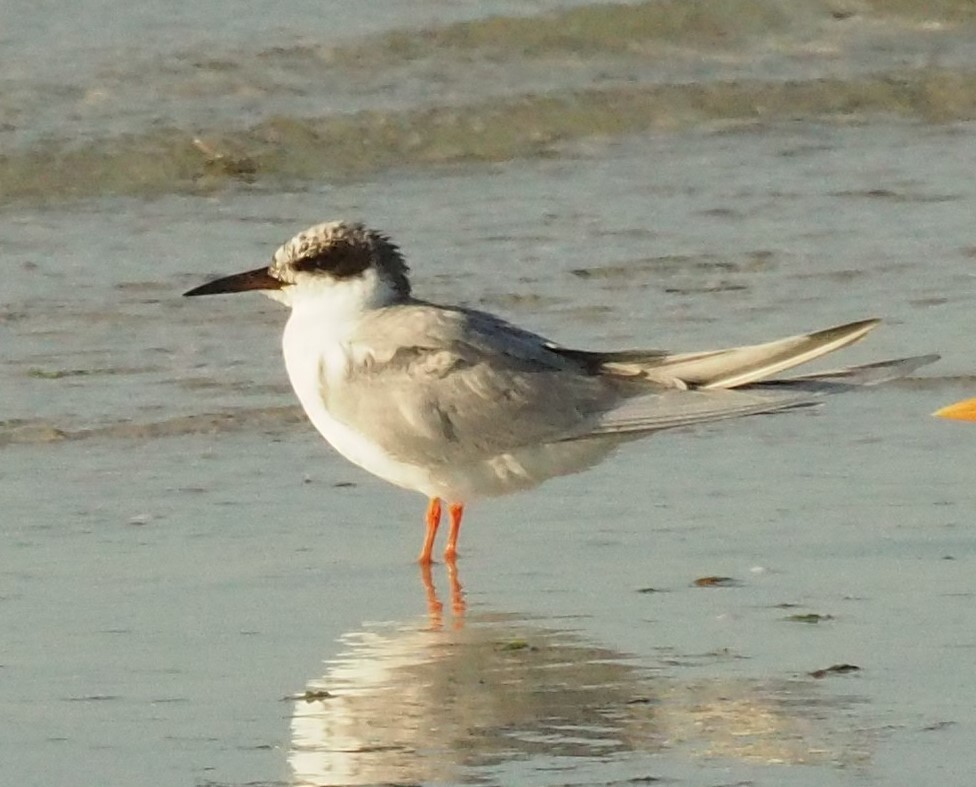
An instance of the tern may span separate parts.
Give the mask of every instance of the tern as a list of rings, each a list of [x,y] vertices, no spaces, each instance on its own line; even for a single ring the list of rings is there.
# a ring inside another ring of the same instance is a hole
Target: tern
[[[811,404],[819,393],[878,383],[908,373],[939,356],[918,356],[780,380],[774,375],[860,340],[880,321],[870,319],[760,344],[709,351],[676,353],[658,350],[589,351],[567,348],[489,313],[465,307],[432,303],[413,297],[405,257],[387,235],[358,223],[338,221],[317,224],[297,234],[276,250],[268,266],[218,279],[184,293],[196,296],[257,290],[291,308],[281,342],[288,376],[308,418],[326,440],[349,461],[395,485],[424,494],[429,499],[420,564],[429,566],[445,502],[451,523],[443,557],[454,562],[464,507],[471,500],[529,489],[553,477],[582,471],[606,457],[622,443],[662,430],[722,419],[788,410]]]

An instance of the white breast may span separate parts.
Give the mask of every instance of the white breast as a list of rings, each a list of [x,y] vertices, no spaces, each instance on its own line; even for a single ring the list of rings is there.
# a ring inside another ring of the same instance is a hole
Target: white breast
[[[324,325],[321,310],[307,311],[297,307],[292,312],[284,331],[282,346],[287,371],[293,388],[310,420],[323,437],[346,459],[392,484],[433,496],[437,494],[428,473],[424,468],[402,462],[392,457],[377,444],[334,417],[327,408],[322,392],[324,387],[341,385],[350,363],[349,347],[345,342],[348,325]]]
[[[364,313],[389,301],[389,293],[369,270],[362,278],[328,285],[297,288],[282,299],[293,308],[283,334],[283,352],[290,381],[309,418],[320,433],[346,459],[394,485],[451,501],[469,501],[478,497],[501,495],[534,487],[551,477],[579,471],[604,457],[612,448],[612,444],[601,441],[583,441],[524,447],[512,453],[491,457],[474,457],[467,463],[450,462],[430,467],[405,462],[388,453],[382,446],[334,416],[328,409],[327,393],[344,385],[353,359],[349,340]]]

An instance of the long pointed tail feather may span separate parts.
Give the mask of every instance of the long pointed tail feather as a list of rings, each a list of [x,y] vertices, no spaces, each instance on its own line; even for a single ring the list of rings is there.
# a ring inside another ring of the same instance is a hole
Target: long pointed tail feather
[[[936,354],[929,354],[884,361],[803,375],[761,381],[752,385],[744,386],[745,390],[787,390],[793,392],[804,392],[820,394],[842,392],[858,387],[867,387],[877,385],[904,377],[924,366],[939,360],[940,356]]]
[[[650,378],[666,377],[676,378],[691,387],[708,388],[735,388],[769,378],[778,373],[808,362],[858,341],[880,323],[879,319],[869,319],[761,344],[702,353],[671,354],[647,371]]]
[[[795,409],[818,404],[818,400],[810,397],[773,395],[762,393],[746,393],[738,391],[675,390],[632,399],[602,417],[597,424],[590,426],[580,434],[568,436],[565,440],[574,440],[613,435],[623,437],[632,436],[708,422]]]
[[[634,396],[604,415],[584,432],[566,439],[576,439],[612,435],[623,437],[710,421],[786,410],[817,404],[821,395],[842,392],[858,387],[876,385],[905,376],[940,357],[934,354],[897,359],[784,378],[770,379],[774,374],[822,356],[857,341],[878,324],[879,320],[866,320],[808,334],[791,337],[764,344],[710,352],[674,355],[665,353],[632,351],[606,354],[576,353],[587,362],[597,364],[605,373],[626,378],[641,378],[661,384],[656,391]],[[974,398],[972,408],[972,420],[976,420],[976,402]]]

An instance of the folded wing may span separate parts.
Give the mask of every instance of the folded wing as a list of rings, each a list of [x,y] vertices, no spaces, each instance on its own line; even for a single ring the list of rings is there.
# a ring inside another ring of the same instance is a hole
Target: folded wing
[[[346,384],[336,391],[322,390],[332,413],[406,461],[434,463],[464,462],[515,451],[527,446],[600,438],[626,439],[645,433],[705,422],[797,408],[816,402],[815,394],[883,381],[906,373],[936,356],[897,360],[789,379],[774,378],[776,374],[856,342],[877,325],[878,320],[867,320],[767,343],[706,352],[632,351],[601,353],[565,349],[483,312],[409,304],[374,313],[353,338],[354,362]]]

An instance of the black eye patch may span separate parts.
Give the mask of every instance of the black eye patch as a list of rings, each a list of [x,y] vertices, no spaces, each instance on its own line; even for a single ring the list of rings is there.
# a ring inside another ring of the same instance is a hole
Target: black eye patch
[[[294,270],[325,272],[338,279],[354,277],[360,274],[372,265],[373,257],[373,251],[368,245],[361,243],[351,243],[340,240],[333,240],[328,246],[314,250],[310,249],[308,253],[293,262]]]

